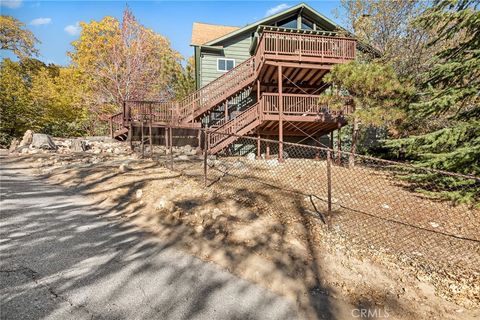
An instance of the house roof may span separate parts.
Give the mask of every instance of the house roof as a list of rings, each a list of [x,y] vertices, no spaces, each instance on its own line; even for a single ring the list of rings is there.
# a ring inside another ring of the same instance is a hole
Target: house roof
[[[209,24],[204,23],[194,22],[192,29],[192,33],[191,44],[196,46],[203,45],[211,41],[224,36],[240,29],[240,27]]]
[[[296,13],[301,12],[313,19],[314,19],[317,24],[325,30],[329,31],[340,30],[344,30],[344,29],[303,2],[278,13],[267,17],[251,24],[249,24],[241,28],[237,28],[225,34],[212,39],[205,42],[204,45],[215,45],[222,41],[231,37],[248,31],[249,32],[255,31],[260,25],[268,25],[268,24],[288,17]],[[193,34],[192,37],[193,40]]]

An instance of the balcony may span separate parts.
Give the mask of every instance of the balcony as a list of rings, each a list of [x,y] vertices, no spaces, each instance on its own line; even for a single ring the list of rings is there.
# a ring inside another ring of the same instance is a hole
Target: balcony
[[[357,41],[353,38],[334,36],[328,36],[313,34],[294,33],[281,31],[268,31],[264,30],[261,35],[255,52],[256,64],[257,68],[261,66],[262,62],[270,60],[275,61],[290,61],[299,62],[322,63],[328,64],[343,63],[354,60],[356,55],[356,51]]]

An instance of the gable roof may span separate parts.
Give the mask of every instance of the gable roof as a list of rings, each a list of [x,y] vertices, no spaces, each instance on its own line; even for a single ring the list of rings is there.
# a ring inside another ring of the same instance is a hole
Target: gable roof
[[[343,28],[318,12],[314,9],[304,3],[299,4],[278,13],[267,17],[251,24],[249,24],[241,28],[237,28],[236,30],[232,30],[231,32],[205,42],[204,45],[211,46],[215,45],[233,36],[246,32],[252,32],[256,30],[260,25],[267,25],[270,23],[287,18],[291,16],[296,13],[300,12],[304,14],[310,18],[314,19],[317,24],[318,25],[325,30],[329,31],[340,30],[345,30]]]
[[[239,29],[240,27],[209,24],[203,23],[195,22],[193,23],[192,32],[191,45],[196,45],[196,46],[205,44],[211,41],[224,36],[230,33]]]

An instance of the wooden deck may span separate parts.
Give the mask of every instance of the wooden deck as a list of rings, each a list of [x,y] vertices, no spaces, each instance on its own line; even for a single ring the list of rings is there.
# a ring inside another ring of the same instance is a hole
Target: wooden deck
[[[197,128],[201,126],[201,119],[213,111],[224,108],[226,102],[242,91],[250,89],[254,104],[233,118],[225,111],[225,118],[217,122],[214,129],[234,134],[257,134],[278,135],[280,141],[284,135],[308,135],[314,133],[332,131],[346,123],[345,115],[353,110],[349,105],[341,110],[332,110],[327,106],[319,103],[319,95],[326,87],[323,78],[335,64],[348,62],[355,59],[356,47],[356,40],[351,38],[300,34],[272,31],[263,31],[253,56],[202,88],[180,101],[159,102],[151,101],[125,101],[122,112],[111,117],[110,124],[112,136],[125,136],[125,128],[144,125],[155,127]]]

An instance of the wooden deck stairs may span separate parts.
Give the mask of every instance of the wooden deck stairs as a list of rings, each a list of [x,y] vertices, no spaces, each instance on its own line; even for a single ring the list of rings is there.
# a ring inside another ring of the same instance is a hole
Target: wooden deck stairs
[[[348,62],[355,58],[356,41],[350,38],[295,34],[269,31],[262,34],[254,55],[210,83],[181,100],[164,102],[152,101],[126,101],[121,112],[110,117],[110,130],[113,138],[123,141],[128,139],[131,128],[147,122],[157,127],[200,128],[203,118],[214,111],[219,114],[218,110],[226,106],[229,101],[249,88],[257,92],[257,99],[253,99],[253,104],[230,120],[231,115],[220,121],[211,132],[210,139],[210,153],[217,153],[236,140],[234,136],[227,137],[228,134],[242,136],[261,130],[273,132],[274,124],[281,117],[295,126],[303,126],[299,131],[318,130],[321,119],[332,118],[328,111],[318,105],[318,96],[308,95],[301,87],[318,88],[322,83],[323,75],[336,63]],[[283,79],[283,75],[290,77],[298,84],[282,90],[278,80]],[[278,107],[279,100],[283,106],[280,114]],[[342,114],[348,111],[343,109]]]

